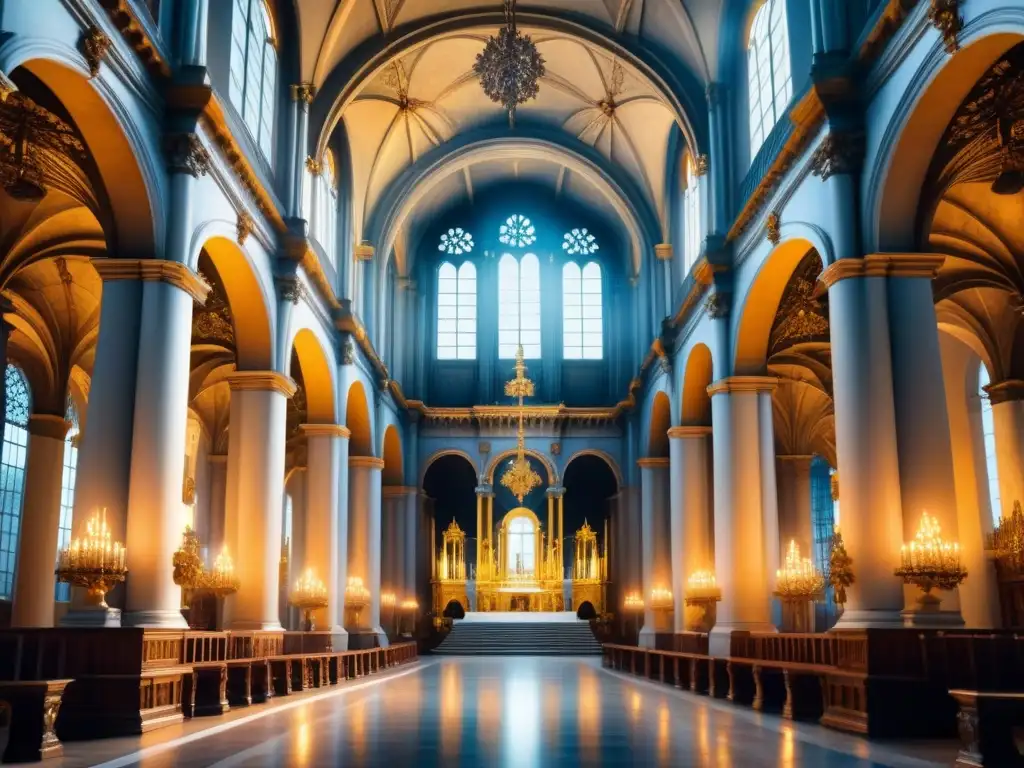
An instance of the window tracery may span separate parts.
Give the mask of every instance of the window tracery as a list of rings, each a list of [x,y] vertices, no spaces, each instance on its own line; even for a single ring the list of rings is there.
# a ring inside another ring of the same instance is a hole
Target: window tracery
[[[447,232],[441,234],[438,249],[439,251],[448,255],[459,255],[468,254],[472,252],[474,245],[473,239],[471,234],[460,227],[448,228]]]
[[[28,384],[21,370],[12,364],[8,364],[5,373],[6,408],[2,458],[0,465],[0,598],[11,599],[17,557],[23,501],[28,440],[27,428],[31,409],[31,396]]]
[[[585,228],[574,228],[565,234],[562,246],[568,255],[591,255],[595,253],[600,249],[595,236]]]
[[[774,126],[785,111],[792,96],[792,81],[789,56],[788,31],[784,0],[766,0],[755,13],[748,41],[748,87],[751,157],[755,156]]]
[[[265,159],[271,160],[274,116],[276,98],[277,54],[272,16],[265,0],[234,0],[231,40],[229,98],[241,116]]]
[[[502,244],[518,248],[527,247],[536,242],[536,230],[529,218],[521,214],[513,214],[499,227],[499,240]]]

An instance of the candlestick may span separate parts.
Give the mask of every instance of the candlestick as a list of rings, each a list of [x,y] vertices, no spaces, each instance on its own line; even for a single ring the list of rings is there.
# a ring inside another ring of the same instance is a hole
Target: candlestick
[[[942,540],[940,526],[936,518],[924,511],[914,540],[901,546],[901,565],[893,572],[906,583],[918,586],[924,593],[918,600],[923,610],[938,611],[941,598],[931,593],[933,589],[948,591],[957,587],[968,575],[960,560],[959,543]]]
[[[782,569],[777,570],[777,578],[776,589],[773,594],[785,600],[810,601],[822,594],[825,584],[824,577],[818,572],[810,558],[801,557],[799,546],[794,540],[790,541]]]
[[[313,631],[315,628],[313,616],[313,611],[328,606],[328,594],[327,589],[322,580],[316,578],[312,568],[307,568],[303,576],[296,583],[290,599],[290,603],[304,612],[304,631]]]
[[[125,547],[119,542],[112,541],[105,517],[105,507],[87,522],[85,536],[75,538],[59,552],[55,573],[60,581],[83,587],[87,590],[87,604],[98,609],[107,609],[105,595],[115,584],[124,580],[127,572]]]

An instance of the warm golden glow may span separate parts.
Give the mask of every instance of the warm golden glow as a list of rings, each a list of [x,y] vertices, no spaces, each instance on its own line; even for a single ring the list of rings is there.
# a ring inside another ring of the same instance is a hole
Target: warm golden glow
[[[362,608],[369,602],[370,594],[366,588],[361,577],[353,576],[348,578],[345,594],[345,600],[347,605],[354,608]]]
[[[658,587],[651,590],[651,608],[654,610],[671,610],[674,606],[674,600],[672,591],[662,587]]]
[[[87,524],[85,536],[74,538],[67,547],[59,552],[56,573],[58,580],[86,588],[89,603],[97,607],[106,608],[105,595],[115,584],[124,580],[127,573],[126,550],[122,543],[113,540],[105,519],[106,509],[94,514]]]
[[[945,541],[941,536],[940,526],[936,518],[924,511],[914,540],[901,546],[901,566],[895,570],[895,574],[903,579],[905,583],[917,585],[925,593],[920,599],[924,608],[937,609],[940,598],[931,594],[931,589],[953,590],[967,577],[967,571],[961,564],[959,543]]]
[[[777,570],[777,580],[775,594],[784,599],[810,600],[823,592],[825,583],[824,578],[815,568],[811,559],[801,556],[799,546],[794,539],[790,541],[782,569]]]
[[[633,591],[625,595],[624,602],[624,610],[628,612],[640,612],[644,610],[644,601],[641,595],[637,592]]]
[[[509,468],[501,478],[501,484],[514,494],[520,503],[533,490],[541,485],[542,479],[532,467],[525,453],[524,407],[523,403],[524,397],[534,396],[534,386],[532,381],[525,376],[526,369],[523,348],[521,343],[517,350],[515,361],[515,378],[505,384],[505,395],[518,398],[518,406],[517,453]]]

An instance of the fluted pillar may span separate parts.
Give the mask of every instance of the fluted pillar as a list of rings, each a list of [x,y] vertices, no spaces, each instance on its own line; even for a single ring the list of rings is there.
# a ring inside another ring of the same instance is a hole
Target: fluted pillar
[[[842,531],[847,550],[853,559],[856,578],[836,629],[902,626],[903,590],[892,571],[898,566],[903,527],[892,381],[892,351],[890,345],[885,262],[869,257],[865,259],[842,259],[829,266],[818,279],[828,289],[829,299],[837,459],[842,485]]]
[[[52,627],[54,623],[55,563],[59,531],[63,465],[67,431],[71,425],[60,415],[31,414],[28,425],[29,434],[22,517],[11,620],[11,627]]]
[[[1006,517],[1012,513],[1014,501],[1024,502],[1024,380],[1005,380],[986,387],[992,408],[1001,509],[993,510],[993,516]]]
[[[720,380],[707,388],[712,400],[714,463],[714,530],[716,579],[722,592],[722,600],[717,607],[717,620],[711,636],[711,652],[716,655],[731,654],[731,632],[736,631],[775,632],[771,619],[771,594],[774,577],[773,563],[778,563],[778,524],[771,519],[776,513],[774,479],[774,454],[771,448],[770,396],[778,381],[772,377],[738,376]]]
[[[339,490],[337,480],[340,468],[341,444],[349,439],[350,433],[346,427],[334,424],[305,424],[300,427],[307,440],[306,506],[304,568],[310,568],[328,587],[328,605],[318,613],[317,627],[337,633],[342,631],[342,594],[339,589],[339,563],[337,543],[339,532]]]
[[[179,546],[184,525],[181,502],[186,438],[193,302],[203,303],[211,288],[182,263],[158,261],[124,261],[124,272],[144,280],[133,426],[133,439],[126,533],[127,563],[126,610],[121,623],[127,626],[184,628],[188,626],[180,612],[181,594],[172,577],[171,557]]]
[[[812,557],[814,538],[812,520],[810,474],[811,464],[813,457],[809,455],[779,455],[777,459],[777,476],[780,544],[784,552],[791,540],[795,540],[800,549],[802,556]]]
[[[668,432],[670,452],[671,564],[674,609],[674,632],[682,632],[685,628],[685,590],[688,577],[697,571],[714,568],[710,548],[710,530],[711,516],[709,510],[710,493],[709,440],[712,428],[704,426],[671,427]]]
[[[225,542],[234,560],[241,587],[225,604],[225,624],[229,629],[244,630],[280,629],[279,595],[283,511],[287,402],[295,393],[296,385],[290,378],[274,371],[239,371],[228,377],[231,395],[225,536]]]
[[[381,561],[381,486],[384,463],[383,459],[367,456],[349,456],[349,576],[360,577],[369,593],[369,603],[361,612],[358,625],[348,627],[350,633],[369,634],[376,635],[378,644],[387,646],[387,640],[380,623]]]
[[[655,611],[652,604],[652,592],[656,589],[670,589],[672,582],[671,552],[670,547],[671,535],[669,515],[669,458],[645,458],[638,461],[641,471],[641,499],[642,587],[645,604],[645,616],[644,625],[640,632],[639,645],[654,648],[656,633],[671,631],[668,614],[663,610]]]

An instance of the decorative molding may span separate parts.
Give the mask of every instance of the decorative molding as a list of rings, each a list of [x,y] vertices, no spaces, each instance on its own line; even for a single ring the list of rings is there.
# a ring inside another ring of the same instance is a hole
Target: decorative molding
[[[354,345],[350,339],[346,339],[342,345],[342,365],[353,365],[355,362],[355,349]]]
[[[960,47],[958,37],[963,28],[964,21],[959,12],[960,0],[930,0],[930,6],[927,15],[930,23],[939,31],[942,36],[946,50],[951,54],[956,53]]]
[[[874,28],[868,33],[858,53],[859,60],[866,65],[872,63],[886,47],[912,11],[918,4],[920,0],[888,0],[886,7],[879,16]]]
[[[766,239],[774,246],[778,245],[781,241],[781,217],[778,212],[773,211],[767,216],[766,227]]]
[[[662,243],[654,245],[655,255],[658,261],[664,262],[672,260],[674,253],[672,244],[668,243]]]
[[[237,371],[225,377],[232,392],[237,391],[271,391],[279,393],[290,399],[295,395],[297,388],[296,382],[291,378],[275,371]]]
[[[302,424],[298,427],[304,435],[308,437],[338,437],[346,439],[350,438],[351,434],[350,430],[346,426],[334,424]]]
[[[709,160],[708,155],[703,153],[697,155],[695,159],[695,165],[694,172],[697,177],[703,177],[707,175],[709,171]]]
[[[99,73],[101,64],[112,44],[111,39],[96,26],[93,25],[84,30],[81,40],[81,49],[90,70],[90,79],[95,78]]]
[[[1011,379],[987,385],[984,389],[988,396],[990,401],[993,406],[1008,402],[1017,402],[1024,401],[1024,381]]]
[[[99,0],[100,4],[104,7],[114,25],[152,75],[162,78],[168,78],[172,75],[169,65],[159,54],[156,45],[147,33],[144,26],[135,15],[132,4],[125,0]]]
[[[234,322],[226,295],[221,284],[200,271],[200,277],[212,286],[203,308],[193,311],[192,320],[192,343],[212,343],[233,351],[235,347]]]
[[[645,458],[637,459],[637,465],[642,469],[667,469],[670,465],[670,459],[662,457],[649,457]]]
[[[385,463],[383,459],[371,456],[350,456],[348,460],[348,464],[350,468],[366,468],[378,470],[383,470]]]
[[[934,279],[945,259],[945,256],[930,254],[871,254],[862,259],[850,258],[839,260],[825,268],[818,279],[819,284],[825,291],[841,280],[851,278],[884,277],[901,277]]]
[[[305,162],[305,166],[307,170],[311,175],[318,176],[322,173],[322,164],[312,156],[307,156]]]
[[[303,104],[308,107],[312,102],[316,94],[316,88],[311,82],[302,82],[290,86],[290,91],[292,100]]]
[[[246,211],[239,211],[237,216],[236,231],[236,237],[239,245],[243,246],[248,238],[254,231],[255,226],[253,218]]]
[[[812,173],[825,181],[834,175],[843,174],[855,174],[860,170],[865,150],[865,138],[862,132],[841,132],[831,131],[822,141],[814,153],[811,160]]]
[[[549,451],[552,456],[557,456],[561,455],[561,442],[552,442],[549,447]]]
[[[197,304],[204,305],[212,287],[203,278],[183,264],[171,261],[150,259],[125,259],[95,258],[90,261],[103,281],[136,280],[146,282],[166,282],[188,293]]]
[[[27,429],[30,435],[49,438],[60,441],[64,441],[72,424],[60,415],[34,413],[29,416]]]
[[[194,177],[205,176],[209,172],[211,159],[209,154],[198,135],[194,133],[177,133],[164,135],[164,148],[167,159],[168,168],[171,172],[186,173]]]
[[[299,304],[304,298],[306,294],[305,288],[301,281],[298,277],[289,277],[285,278],[278,278],[276,281],[280,292],[281,298],[286,301],[290,301],[293,305]]]
[[[784,289],[770,330],[768,348],[769,362],[774,355],[799,343],[828,343],[830,339],[830,327],[826,293],[817,291],[818,280],[822,272],[822,261],[817,252],[812,250],[798,263]]]
[[[364,241],[355,245],[353,254],[356,261],[370,261],[374,258],[375,250],[373,245],[366,241]]]
[[[704,310],[711,319],[723,319],[729,317],[729,306],[728,295],[718,291],[714,291],[709,293],[704,303]]]
[[[712,427],[708,426],[676,426],[668,429],[667,436],[671,439],[685,439],[704,438],[712,434]]]
[[[712,397],[719,394],[772,392],[778,387],[778,378],[771,376],[733,376],[715,382],[707,387],[708,394]]]

